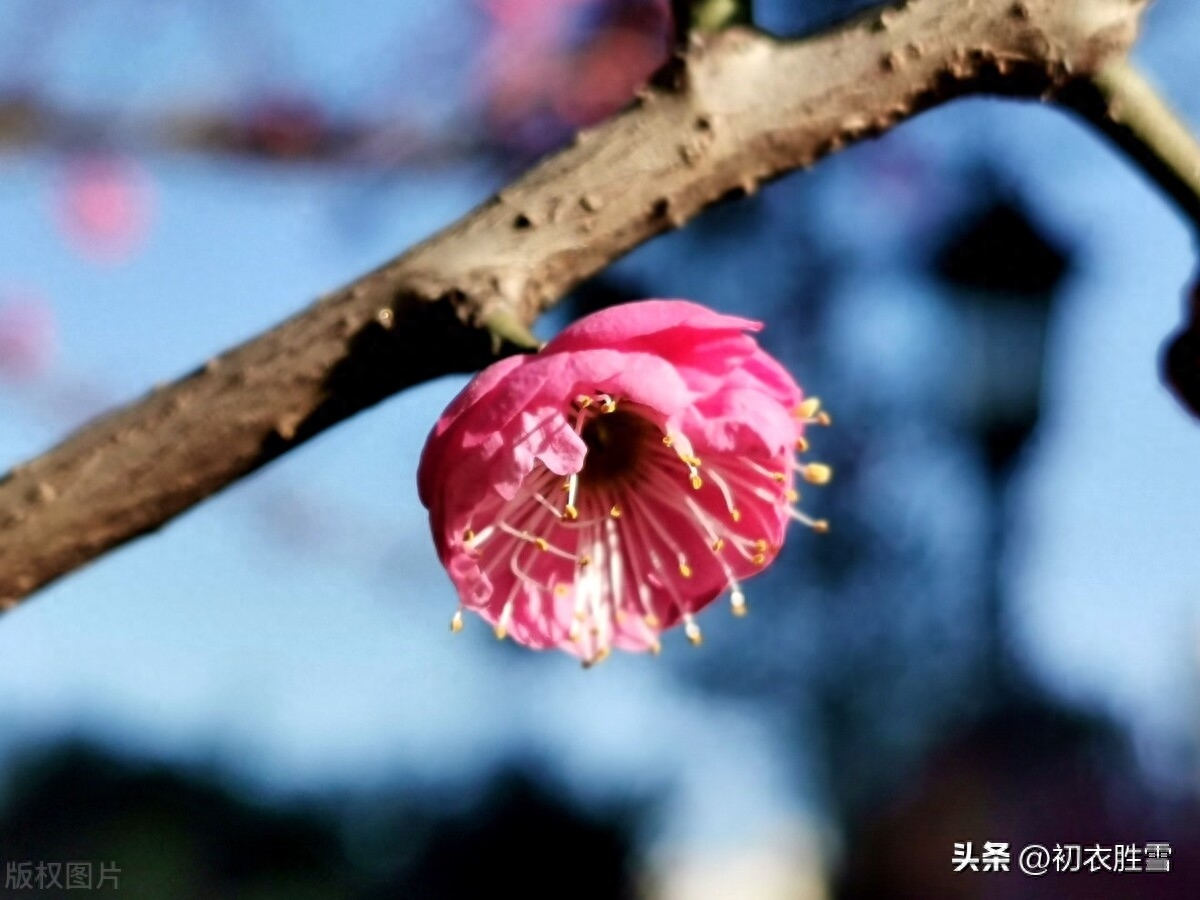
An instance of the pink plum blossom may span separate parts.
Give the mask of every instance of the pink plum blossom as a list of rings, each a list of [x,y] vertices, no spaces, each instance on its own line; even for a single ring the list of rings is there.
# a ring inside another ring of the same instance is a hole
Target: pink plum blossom
[[[42,375],[52,364],[57,342],[57,328],[53,309],[50,303],[36,294],[16,294],[9,297],[0,292],[0,378],[29,379]]]
[[[554,109],[563,120],[576,127],[589,126],[617,112],[633,98],[636,92],[666,60],[669,48],[664,34],[639,28],[611,27],[595,36],[591,43],[575,56],[573,75],[565,86],[560,82],[553,98]]]
[[[540,152],[565,137],[570,130],[591,125],[623,108],[669,55],[672,35],[670,11],[666,0],[615,3],[587,0],[480,0],[491,25],[476,83],[483,89],[484,114],[494,138],[506,145]]]
[[[614,649],[658,652],[661,632],[681,623],[693,644],[702,640],[694,615],[728,589],[736,615],[746,611],[742,582],[774,560],[794,519],[823,531],[826,526],[796,510],[795,475],[817,484],[829,479],[828,467],[795,459],[806,448],[805,426],[828,420],[814,397],[806,400],[792,377],[745,332],[758,331],[761,323],[721,314],[682,300],[650,300],[610,308],[577,321],[536,354],[510,357],[489,367],[470,383],[439,419],[425,446],[417,478],[438,551],[462,600],[452,628],[461,629],[463,608],[478,612],[502,636],[536,649],[561,648],[593,664]]]
[[[153,185],[144,170],[135,162],[116,155],[99,153],[71,158],[66,164],[58,190],[57,211],[61,228],[74,246],[93,261],[101,263],[119,263],[128,260],[143,243],[148,232],[154,205]]]

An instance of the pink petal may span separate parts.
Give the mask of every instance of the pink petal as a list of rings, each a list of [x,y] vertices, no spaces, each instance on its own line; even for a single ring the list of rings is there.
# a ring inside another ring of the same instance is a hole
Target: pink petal
[[[693,302],[683,300],[657,299],[613,306],[579,320],[566,328],[543,349],[542,353],[554,353],[593,348],[618,348],[626,342],[678,328],[685,328],[697,332],[709,331],[738,333],[744,331],[758,331],[763,326],[759,322],[721,314]]]

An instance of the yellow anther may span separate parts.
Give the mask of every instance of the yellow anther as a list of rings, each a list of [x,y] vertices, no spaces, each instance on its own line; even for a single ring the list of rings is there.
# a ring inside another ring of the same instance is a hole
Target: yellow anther
[[[620,518],[622,514],[622,508],[618,505],[613,505],[610,509],[609,513],[612,518]]]
[[[761,553],[766,552],[769,546],[765,539],[757,539],[754,545],[756,550]]]
[[[538,549],[542,551],[546,551],[549,549],[549,545],[548,541],[543,538],[539,537],[535,537],[534,542]]]
[[[661,653],[662,647],[660,642],[656,640],[649,645],[649,652],[655,656],[659,656]]]
[[[806,466],[801,470],[804,479],[810,483],[817,485],[823,485],[828,483],[832,477],[832,470],[828,465],[817,463],[813,463]]]
[[[577,519],[579,514],[577,508],[569,504],[564,507],[564,517],[573,520]]]
[[[723,538],[718,538],[712,542],[711,547],[714,552],[720,552],[723,548],[725,546],[725,542]]]
[[[673,445],[673,437],[669,434],[663,436],[662,442],[665,446],[670,447]]]
[[[581,409],[589,407],[593,401],[591,397],[584,395],[579,395],[576,399],[576,403]]]
[[[601,647],[595,654],[590,661],[591,665],[602,663],[611,655],[611,649],[607,647]]]
[[[812,419],[817,413],[822,403],[818,397],[810,397],[805,400],[796,408],[795,413],[796,417],[802,419]]]
[[[507,636],[507,626],[503,623],[495,625],[494,632],[497,640],[504,640]]]
[[[796,451],[803,453],[808,451],[810,446],[808,441],[803,437],[798,437],[795,442],[795,447]]]
[[[828,412],[820,411],[815,418],[816,424],[827,427],[832,424],[832,419]]]
[[[686,562],[681,562],[679,566],[679,571],[682,577],[687,578],[691,578],[693,573],[691,568]]]
[[[701,477],[696,474],[692,474],[690,481],[691,485],[694,490],[699,490],[703,485],[703,481]]]
[[[823,519],[814,521],[811,527],[817,534],[827,534],[830,530],[830,525],[828,521]]]
[[[730,514],[732,521],[736,523],[740,522],[742,514],[738,508],[734,508],[730,510]]]
[[[582,568],[591,564],[591,558],[587,555],[582,555],[579,560],[579,564]]]
[[[786,481],[786,474],[782,472],[773,472],[771,476],[773,480],[779,483],[782,483]]]
[[[617,407],[615,399],[610,398],[601,405],[601,409],[603,413],[611,413],[615,411]]]
[[[745,595],[739,590],[735,590],[731,595],[731,608],[732,614],[736,617],[744,617],[748,611]]]
[[[790,487],[786,492],[785,496],[790,505],[796,503],[800,500],[800,492]]]
[[[472,529],[468,528],[463,533],[463,540],[465,543],[469,543],[475,539],[475,533]]]
[[[450,624],[450,628],[453,633],[461,632],[464,626],[462,611],[458,609],[453,616]]]
[[[689,617],[685,625],[685,633],[690,643],[694,646],[700,646],[703,642],[703,635],[698,625]]]
[[[554,595],[560,598],[564,597],[568,594],[569,590],[568,586],[564,583],[559,582],[554,586]]]
[[[644,621],[647,626],[652,629],[657,629],[660,625],[660,621],[656,615],[652,613],[646,615]]]
[[[766,555],[760,552],[753,555],[752,558],[752,562],[756,565],[760,566],[765,565],[766,561]]]
[[[687,464],[694,467],[699,467],[702,463],[701,459],[695,456],[687,455],[681,455],[681,459]]]
[[[571,485],[570,481],[562,483],[561,490],[565,491],[569,491],[571,489]]]

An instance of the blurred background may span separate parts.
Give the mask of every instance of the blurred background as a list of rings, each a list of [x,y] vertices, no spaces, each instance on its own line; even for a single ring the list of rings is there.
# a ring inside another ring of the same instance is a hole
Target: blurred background
[[[7,898],[39,863],[90,861],[94,886],[144,898],[469,898],[511,891],[533,898],[826,898],[1195,897],[1200,893],[1197,740],[1200,736],[1200,430],[1158,381],[1157,360],[1196,269],[1188,228],[1164,199],[1086,128],[1055,110],[988,99],[955,103],[707,215],[619,261],[538,325],[547,336],[580,314],[629,298],[683,296],[766,321],[763,341],[836,418],[813,442],[839,475],[805,505],[834,524],[828,537],[796,531],[776,566],[748,586],[751,615],[737,621],[718,605],[705,614],[703,649],[672,634],[661,659],[620,656],[586,673],[572,659],[499,644],[477,620],[452,638],[453,591],[436,560],[413,477],[425,433],[466,378],[446,379],[403,394],[335,429],[173,523],[56,584],[0,621],[0,852]],[[670,12],[657,0],[450,0],[440,3],[231,0],[5,0],[0,26],[0,470],[38,453],[83,422],[256,333],[458,217],[573,132],[618,110],[669,52]],[[1183,0],[1159,0],[1135,55],[1190,122],[1200,126],[1200,8]],[[1027,844],[1140,845],[1170,842],[1172,872],[1020,875],[1015,852]],[[864,3],[757,0],[760,25],[792,35],[834,20]],[[1014,872],[953,872],[954,843],[1009,842]]]

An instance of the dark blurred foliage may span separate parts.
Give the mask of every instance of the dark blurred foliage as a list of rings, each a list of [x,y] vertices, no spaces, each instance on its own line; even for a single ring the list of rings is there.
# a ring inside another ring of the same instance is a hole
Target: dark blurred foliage
[[[948,374],[934,395],[902,399],[856,376],[836,333],[844,274],[871,263],[819,227],[827,201],[804,180],[789,180],[762,198],[746,198],[712,211],[685,233],[669,238],[671,258],[685,261],[694,282],[712,281],[722,302],[769,322],[762,338],[813,391],[836,398],[834,427],[811,435],[818,457],[834,464],[835,488],[805,496],[834,527],[828,536],[795,535],[778,565],[747,585],[752,612],[712,659],[685,654],[682,670],[712,691],[740,696],[803,737],[797,747],[800,771],[815,774],[827,808],[840,826],[843,852],[835,862],[835,895],[849,900],[883,897],[1193,896],[1197,881],[1173,871],[1170,884],[1086,883],[1072,896],[1061,879],[951,877],[954,841],[1007,840],[1015,850],[1028,843],[1133,843],[1170,839],[1182,859],[1197,840],[1194,800],[1157,792],[1128,749],[1126,734],[1112,719],[1056,697],[1029,672],[1013,636],[1008,548],[1023,526],[1011,497],[1042,418],[1045,336],[1076,263],[1076,250],[1041,224],[1018,189],[990,167],[940,173],[958,181],[959,205],[948,205],[910,259],[930,304],[941,305],[956,323],[934,364]],[[573,311],[580,314],[626,298],[625,268],[578,291]],[[747,277],[734,284],[719,280],[724,257],[772,267],[770,278]],[[870,158],[856,152],[833,164],[870,178]],[[948,528],[937,519],[958,507],[972,512]],[[768,251],[773,234],[788,236],[782,260]]]
[[[1184,407],[1193,415],[1200,419],[1200,284],[1194,286],[1187,300],[1183,323],[1179,330],[1168,338],[1164,345],[1161,357],[1161,365],[1164,381]]]
[[[998,191],[989,174],[982,175],[977,206],[946,239],[933,261],[935,273],[952,291],[967,316],[975,318],[976,346],[968,348],[977,375],[969,386],[977,396],[966,425],[975,431],[993,477],[1003,480],[1034,429],[1039,418],[1045,333],[1053,300],[1072,267],[1067,251],[1038,229],[1018,199]],[[1031,396],[1022,397],[1012,389],[1024,383]],[[1012,371],[1023,364],[1028,371]]]
[[[952,232],[935,259],[936,270],[946,283],[962,289],[987,291],[1000,297],[1020,298],[1032,303],[1043,302],[1057,290],[1068,271],[1069,262],[1067,254],[1033,224],[1028,214],[1014,198],[989,198],[985,192],[979,212]]]
[[[631,865],[633,824],[640,818],[630,809],[604,819],[592,818],[549,794],[544,786],[521,776],[498,781],[480,806],[469,818],[436,822],[425,852],[402,883],[401,897],[460,898],[482,896],[496,891],[499,877],[508,880],[509,889],[523,896],[560,899],[565,892],[581,900],[631,900],[638,895]]]
[[[774,187],[770,205],[749,197],[722,206],[670,241],[697,281],[718,277],[722,255],[747,261],[763,257],[772,232],[787,234],[789,249],[781,271],[726,287],[721,299],[768,321],[763,339],[811,389],[837,397],[834,427],[811,436],[815,447],[836,470],[835,487],[815,499],[834,528],[826,537],[796,536],[778,566],[749,584],[752,613],[720,648],[720,661],[686,656],[683,670],[715,692],[740,695],[806,737],[798,765],[816,768],[828,809],[840,824],[844,852],[835,864],[835,896],[847,899],[1071,896],[1062,876],[1039,881],[1015,873],[1003,881],[954,876],[950,860],[955,841],[1004,840],[1016,850],[1028,843],[1130,843],[1171,839],[1180,858],[1197,842],[1194,801],[1155,793],[1133,757],[1121,729],[1111,719],[1056,698],[1028,672],[1012,642],[1007,547],[1022,525],[1012,506],[1012,486],[1042,414],[1045,336],[1059,295],[1076,265],[1074,249],[1039,223],[1018,190],[989,167],[957,171],[963,204],[943,210],[943,219],[918,253],[931,302],[944,303],[959,324],[943,361],[950,376],[942,395],[897,405],[881,391],[853,379],[835,333],[842,274],[865,262],[817,227],[824,202],[803,180]],[[577,316],[631,298],[639,282],[620,267],[578,290],[569,309]],[[977,511],[961,531],[957,553],[919,511],[921,495]],[[1080,884],[1081,896],[1145,896],[1146,884]],[[1193,896],[1196,880],[1174,871],[1155,897]]]
[[[1196,897],[1197,879],[1188,872],[1188,861],[1200,855],[1200,803],[1156,793],[1139,781],[1137,769],[1119,733],[1105,719],[1036,697],[1013,698],[986,717],[944,741],[928,758],[922,774],[849,832],[836,895],[842,900],[968,900],[972,898],[1159,898],[1169,900]],[[1053,851],[1056,844],[1111,847],[1118,844],[1143,846],[1151,840],[1171,843],[1171,872],[1051,872],[1040,878],[1025,875],[1018,870],[1017,853],[1025,846],[1038,843]],[[987,839],[1009,842],[1012,860],[1009,873],[955,873],[951,862],[954,843],[971,841],[976,856]]]
[[[558,900],[569,884],[569,896],[583,900],[633,900],[638,894],[634,876],[635,823],[647,816],[641,801],[618,801],[601,811],[585,808],[546,782],[516,768],[499,772],[482,789],[473,784],[451,795],[444,790],[376,791],[365,797],[326,796],[320,800],[257,800],[214,772],[126,758],[83,744],[67,744],[33,755],[12,769],[0,813],[0,863],[87,861],[117,865],[120,896],[153,900],[237,898],[449,900],[489,896],[511,890],[531,900]],[[37,897],[58,897],[54,890],[38,890]]]

